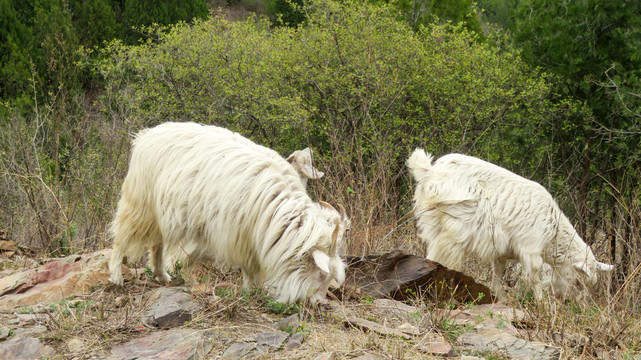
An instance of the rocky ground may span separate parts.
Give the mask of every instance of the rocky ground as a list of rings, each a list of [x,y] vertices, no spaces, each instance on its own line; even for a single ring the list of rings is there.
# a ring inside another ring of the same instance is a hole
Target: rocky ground
[[[196,286],[162,286],[147,280],[144,271],[128,271],[124,288],[108,284],[107,262],[110,253],[108,249],[94,253],[38,262],[15,256],[10,260],[2,260],[4,270],[0,271],[0,359],[251,359],[422,359],[427,358],[484,359],[557,359],[564,356],[562,348],[538,341],[533,320],[522,311],[499,303],[476,304],[435,300],[439,305],[423,301],[427,296],[403,302],[391,298],[397,295],[351,285],[351,295],[341,294],[324,306],[298,305],[290,306],[272,301],[262,290],[241,291],[237,274],[223,274],[209,269]],[[441,269],[427,269],[410,256],[402,254],[388,267],[397,271],[409,262],[424,282],[426,272],[448,274]]]

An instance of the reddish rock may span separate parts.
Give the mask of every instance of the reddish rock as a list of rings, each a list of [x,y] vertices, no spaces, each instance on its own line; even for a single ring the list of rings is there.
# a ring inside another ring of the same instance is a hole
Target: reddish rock
[[[100,284],[108,284],[108,263],[111,252],[110,248],[92,254],[82,255],[76,255],[50,262],[38,268],[25,270],[0,279],[0,311],[9,311],[15,307],[31,305],[38,303],[53,303],[72,296],[82,294],[89,294],[94,286]],[[128,272],[124,273],[130,276]]]

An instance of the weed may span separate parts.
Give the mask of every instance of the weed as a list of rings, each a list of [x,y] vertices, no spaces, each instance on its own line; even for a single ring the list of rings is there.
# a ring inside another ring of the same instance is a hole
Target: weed
[[[32,314],[34,313],[34,309],[31,307],[22,307],[17,310],[17,314]]]
[[[365,296],[360,299],[362,303],[367,304],[373,304],[374,299],[368,296]]]
[[[454,342],[460,335],[469,330],[473,326],[470,324],[459,324],[453,319],[449,317],[443,317],[439,323],[437,324],[438,328],[441,332],[449,341]]]
[[[273,313],[279,315],[292,315],[297,313],[301,310],[297,304],[288,304],[276,301],[271,299],[266,302],[264,306],[267,312]]]

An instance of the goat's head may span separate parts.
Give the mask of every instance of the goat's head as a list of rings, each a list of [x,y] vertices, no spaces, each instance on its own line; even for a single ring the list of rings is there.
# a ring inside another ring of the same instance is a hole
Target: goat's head
[[[309,297],[311,302],[324,302],[326,293],[330,287],[339,287],[345,281],[345,264],[340,257],[340,249],[343,243],[343,238],[350,225],[350,222],[346,214],[345,208],[339,204],[340,214],[340,218],[334,218],[334,227],[328,251],[326,252],[319,249],[315,249],[310,252],[318,271],[316,275],[322,280],[317,289],[310,289]],[[336,211],[332,206],[327,203],[320,201],[321,205],[334,211]]]

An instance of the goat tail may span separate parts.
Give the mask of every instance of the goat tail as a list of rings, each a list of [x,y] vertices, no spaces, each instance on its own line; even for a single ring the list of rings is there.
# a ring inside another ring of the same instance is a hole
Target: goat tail
[[[433,156],[422,149],[416,148],[407,161],[406,164],[410,170],[415,180],[418,181],[422,179],[430,172],[432,168],[432,164]]]

